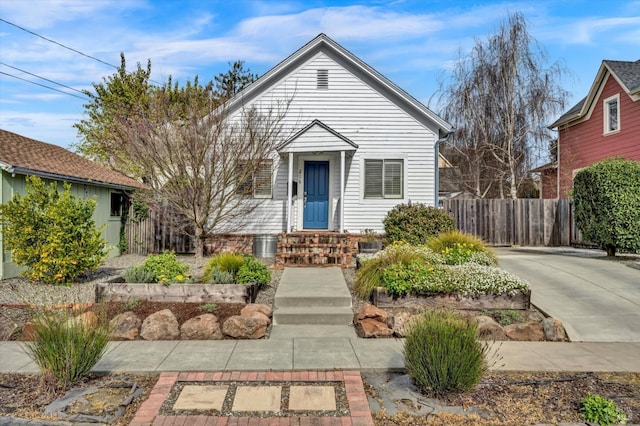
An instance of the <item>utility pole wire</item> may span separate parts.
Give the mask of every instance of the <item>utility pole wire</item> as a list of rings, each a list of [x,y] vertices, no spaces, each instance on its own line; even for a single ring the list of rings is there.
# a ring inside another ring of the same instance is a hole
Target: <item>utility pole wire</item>
[[[1,74],[18,79],[23,81],[55,91],[84,100],[85,101],[90,100],[89,98],[85,97],[81,97],[71,93],[67,92],[48,86],[26,79],[17,76],[12,74],[1,71],[0,70],[0,74]]]
[[[85,93],[82,91],[55,81],[49,79],[30,72],[11,65],[5,63],[0,61],[0,65],[3,65],[13,69],[27,74],[41,79],[49,82],[80,93],[84,95]]]
[[[4,19],[0,18],[0,21],[6,23],[22,30],[33,35],[50,42],[69,50],[91,59],[95,60],[101,63],[116,69],[118,69],[118,67],[114,65],[97,58],[65,45],[56,41],[43,36],[27,29]]]

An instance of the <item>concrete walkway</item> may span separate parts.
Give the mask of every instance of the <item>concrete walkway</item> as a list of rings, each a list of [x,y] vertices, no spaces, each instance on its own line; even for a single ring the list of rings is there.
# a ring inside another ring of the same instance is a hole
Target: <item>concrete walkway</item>
[[[500,248],[496,250],[501,267],[528,281],[532,290],[532,303],[547,314],[562,321],[571,341],[576,342],[640,342],[640,270],[617,261],[606,259],[603,251],[574,249],[564,248]]]
[[[404,370],[403,339],[296,338],[249,341],[138,341],[110,343],[107,352],[94,368],[94,372],[129,372],[136,373],[178,371],[272,371],[331,370]],[[492,370],[523,371],[585,371],[640,372],[640,343],[566,343],[544,342],[497,342],[491,346]],[[38,368],[26,354],[19,342],[0,342],[0,373],[38,373]]]

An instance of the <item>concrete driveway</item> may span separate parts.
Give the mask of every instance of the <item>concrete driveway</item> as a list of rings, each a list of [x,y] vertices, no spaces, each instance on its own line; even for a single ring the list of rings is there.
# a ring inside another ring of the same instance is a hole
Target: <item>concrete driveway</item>
[[[562,321],[571,341],[598,342],[640,342],[640,270],[615,260],[607,260],[603,253],[598,251],[566,248],[497,248],[496,252],[501,267],[528,281],[532,290],[532,303],[547,314]]]

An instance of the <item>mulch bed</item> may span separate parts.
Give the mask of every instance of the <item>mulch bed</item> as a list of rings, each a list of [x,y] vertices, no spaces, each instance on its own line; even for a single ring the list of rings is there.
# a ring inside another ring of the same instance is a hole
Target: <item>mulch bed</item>
[[[43,414],[45,406],[64,395],[67,391],[54,389],[50,384],[44,382],[41,376],[37,375],[13,374],[0,374],[0,416],[7,416],[28,419],[47,419]],[[123,416],[110,424],[117,425],[128,425],[131,421],[142,402],[147,399],[158,378],[158,374],[141,375],[123,374],[99,375],[92,374],[85,380],[71,389],[82,389],[92,386],[98,386],[116,381],[121,381],[127,383],[135,383],[143,390],[143,394],[128,405]]]

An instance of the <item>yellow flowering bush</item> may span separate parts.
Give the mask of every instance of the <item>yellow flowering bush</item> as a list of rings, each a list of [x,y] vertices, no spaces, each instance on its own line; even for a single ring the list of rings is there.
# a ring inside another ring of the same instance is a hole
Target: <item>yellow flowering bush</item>
[[[27,177],[26,194],[17,194],[7,203],[0,206],[0,220],[2,225],[5,248],[12,251],[12,259],[17,265],[26,267],[25,276],[32,280],[53,284],[62,284],[72,281],[84,272],[96,270],[106,256],[106,241],[100,237],[102,228],[97,229],[93,217],[96,203],[95,199],[86,199],[72,195],[70,191],[71,186],[65,182],[63,191],[59,191],[58,186],[54,181],[47,185],[38,177]]]

